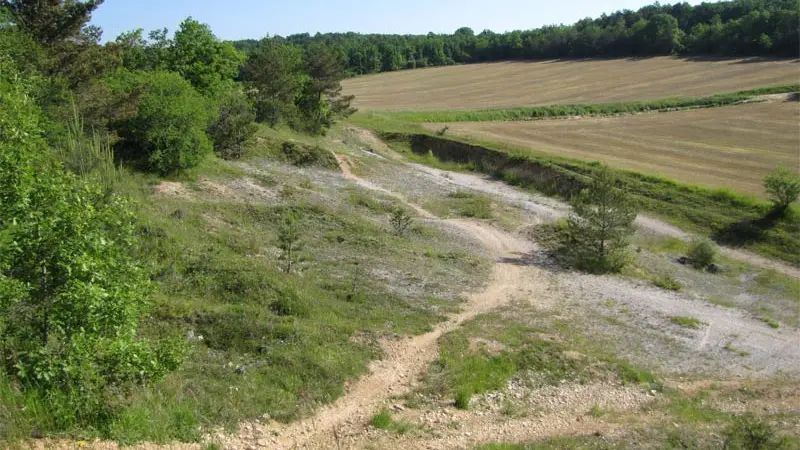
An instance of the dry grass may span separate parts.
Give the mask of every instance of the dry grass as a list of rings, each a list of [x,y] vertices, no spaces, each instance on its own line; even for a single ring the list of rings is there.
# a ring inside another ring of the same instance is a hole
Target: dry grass
[[[387,73],[350,79],[343,82],[344,93],[356,95],[355,106],[364,111],[375,110],[395,111],[410,110],[466,110],[536,105],[604,103],[661,99],[665,98],[702,96],[774,85],[796,83],[800,77],[800,65],[794,60],[772,60],[712,59],[694,60],[666,57],[641,59],[566,60],[527,62],[508,62],[444,67]]]
[[[613,118],[591,118],[572,120],[552,120],[521,122],[466,122],[449,124],[449,134],[464,136],[481,141],[499,142],[518,148],[528,148],[542,153],[588,160],[599,160],[616,167],[665,176],[693,184],[729,188],[763,197],[762,179],[779,164],[795,169],[800,159],[800,103],[782,101],[666,113],[655,113]],[[441,128],[442,124],[428,124],[430,130]]]

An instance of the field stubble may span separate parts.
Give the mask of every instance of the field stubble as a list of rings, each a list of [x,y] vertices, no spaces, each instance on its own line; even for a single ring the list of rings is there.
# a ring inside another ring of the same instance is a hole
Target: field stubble
[[[764,196],[762,182],[765,175],[779,165],[795,168],[800,154],[798,120],[800,116],[800,103],[780,100],[762,103],[737,105],[730,107],[635,115],[623,117],[515,122],[468,122],[446,124],[451,134],[481,141],[490,141],[547,154],[586,160],[598,160],[619,168],[666,176],[692,184],[729,188],[749,194]],[[425,125],[432,130],[441,128],[442,124]]]
[[[621,59],[554,60],[530,62],[506,62],[446,67],[386,73],[350,79],[343,82],[344,93],[357,96],[354,105],[362,111],[399,111],[466,110],[538,105],[606,103],[701,96],[781,84],[797,83],[798,67],[794,60],[730,59],[707,59],[699,60],[665,57],[639,59]]]

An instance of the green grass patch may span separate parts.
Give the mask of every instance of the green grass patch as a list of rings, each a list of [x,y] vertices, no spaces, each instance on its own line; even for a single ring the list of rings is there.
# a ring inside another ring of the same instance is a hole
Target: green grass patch
[[[373,416],[370,422],[373,427],[377,429],[392,431],[398,434],[405,434],[414,429],[414,425],[406,422],[394,420],[391,413],[387,411],[381,411]]]
[[[448,195],[446,198],[429,201],[425,205],[426,209],[441,217],[463,217],[485,219],[493,218],[492,203],[491,199],[486,196],[467,191],[458,191]]]
[[[780,323],[777,321],[767,316],[763,316],[759,317],[759,319],[770,327],[774,329],[776,329],[780,328]]]
[[[728,419],[730,415],[708,406],[708,394],[701,394],[690,398],[677,396],[673,397],[667,405],[667,410],[677,419],[684,423],[697,423],[718,422]]]
[[[426,123],[504,121],[531,120],[578,116],[597,116],[627,114],[646,112],[668,111],[680,109],[719,107],[743,102],[761,95],[798,92],[800,88],[799,84],[792,84],[694,98],[672,98],[649,101],[642,101],[618,103],[535,106],[464,111],[453,110],[441,111],[412,111],[384,112],[380,111],[360,113],[352,119],[364,124],[387,122],[391,121],[409,124]],[[405,129],[413,129],[412,125],[406,125]]]
[[[734,346],[732,342],[728,342],[724,347],[724,349],[741,357],[746,357],[750,356],[751,353],[747,351],[738,348]]]
[[[673,316],[669,319],[672,323],[681,327],[689,329],[699,329],[704,323],[697,319],[692,317],[680,316]]]
[[[652,278],[652,283],[656,286],[663,289],[675,291],[679,291],[683,288],[682,284],[673,277],[669,275],[663,275]]]

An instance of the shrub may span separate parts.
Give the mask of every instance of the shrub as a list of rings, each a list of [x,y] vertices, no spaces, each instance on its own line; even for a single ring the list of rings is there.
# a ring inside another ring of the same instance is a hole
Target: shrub
[[[329,151],[318,146],[311,146],[287,141],[282,144],[281,149],[281,154],[284,159],[288,160],[291,164],[302,167],[309,166],[317,166],[330,169],[334,169],[338,168],[338,164],[333,154]]]
[[[188,169],[197,165],[213,148],[206,132],[211,118],[208,112],[208,103],[188,82],[175,73],[163,72],[145,72],[133,74],[121,72],[111,81],[123,95],[131,98],[138,106],[134,117],[111,122],[110,126],[117,131],[129,156],[146,159],[148,169],[164,175]]]
[[[471,401],[472,393],[468,390],[461,390],[456,394],[455,401],[455,408],[462,410],[468,410]]]
[[[765,450],[789,448],[787,440],[778,438],[773,428],[768,424],[760,420],[751,414],[747,414],[736,418],[724,429],[723,434],[725,438],[724,447],[727,450]]]
[[[693,267],[700,270],[709,267],[715,260],[717,252],[717,247],[710,239],[699,239],[692,242],[689,247],[688,256]]]
[[[237,159],[241,157],[245,147],[257,130],[254,108],[249,100],[241,90],[231,89],[224,92],[217,97],[218,116],[208,129],[208,133],[213,143],[215,152],[223,159]]]
[[[764,185],[766,191],[775,205],[776,209],[785,210],[792,203],[798,200],[800,196],[800,176],[788,169],[780,167],[765,178]]]
[[[149,305],[150,282],[144,269],[132,256],[135,243],[135,218],[131,205],[124,199],[108,194],[99,185],[81,180],[52,161],[41,136],[41,117],[18,80],[6,80],[7,72],[0,71],[0,188],[0,352],[3,356],[0,366],[19,385],[46,398],[62,422],[78,421],[97,425],[111,416],[110,398],[124,392],[128,385],[158,380],[179,365],[183,349],[179,344],[157,345],[139,337],[139,322]]]
[[[409,214],[405,210],[401,208],[397,208],[392,214],[390,221],[393,230],[393,234],[397,236],[405,236],[408,232],[413,223],[413,220]]]

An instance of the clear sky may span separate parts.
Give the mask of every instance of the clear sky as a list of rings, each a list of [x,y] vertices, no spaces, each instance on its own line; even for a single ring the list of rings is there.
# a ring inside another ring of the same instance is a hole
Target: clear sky
[[[460,27],[467,26],[479,32],[487,28],[497,32],[519,29],[537,28],[543,25],[564,23],[569,24],[586,17],[592,17],[622,9],[637,9],[655,0],[108,0],[94,12],[92,23],[103,27],[105,40],[112,40],[122,32],[142,28],[147,31],[167,27],[172,32],[182,20],[189,16],[209,25],[220,39],[262,38],[266,35],[346,31],[369,33],[424,34],[430,31],[438,33],[451,33]],[[695,5],[701,1],[688,1]]]

